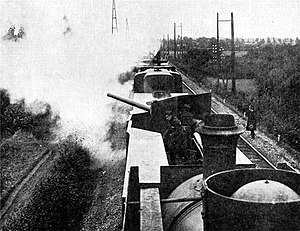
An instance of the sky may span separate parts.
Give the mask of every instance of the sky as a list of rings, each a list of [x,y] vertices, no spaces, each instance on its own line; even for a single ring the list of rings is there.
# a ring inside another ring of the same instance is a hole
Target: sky
[[[172,37],[174,36],[174,23],[179,26],[181,22],[183,26],[183,35],[194,38],[201,37],[216,37],[216,30],[217,12],[220,20],[229,20],[233,11],[234,23],[235,37],[251,38],[262,37],[278,37],[282,38],[289,37],[293,38],[300,37],[300,0],[202,0],[141,0],[137,1],[127,0],[115,0],[117,10],[117,14],[120,30],[126,30],[126,18],[128,18],[130,32],[133,34],[146,29],[145,33],[150,32],[156,36],[161,37],[168,34]],[[230,38],[230,22],[220,22],[220,37],[226,37]],[[177,31],[181,30],[178,26]]]
[[[50,103],[54,111],[60,115],[63,127],[66,133],[75,133],[83,137],[87,145],[101,157],[110,155],[109,146],[103,143],[107,128],[105,124],[113,118],[123,120],[123,117],[112,114],[110,105],[116,102],[105,95],[109,92],[128,97],[131,84],[120,85],[117,80],[119,74],[130,70],[142,56],[159,48],[159,40],[168,34],[172,37],[174,23],[183,25],[183,36],[196,37],[216,37],[216,16],[218,11],[222,20],[230,19],[230,12],[234,13],[235,37],[253,38],[260,37],[300,37],[299,13],[299,0],[275,1],[233,1],[199,0],[195,1],[181,0],[115,0],[117,17],[118,33],[112,34],[112,0],[1,0],[0,5],[0,41],[1,45],[0,62],[0,87],[8,90],[13,101],[24,97],[27,104],[34,104],[37,100]],[[17,41],[3,39],[12,25],[16,26],[16,33],[22,26],[26,34],[24,38]],[[220,37],[230,37],[230,23],[220,23]],[[126,37],[126,19],[128,19],[128,26],[129,32]]]
[[[183,35],[194,38],[201,37],[216,37],[216,28],[217,12],[220,20],[229,20],[231,12],[233,12],[234,22],[235,37],[252,38],[278,37],[281,38],[289,37],[293,38],[300,37],[300,0],[207,0],[115,0],[117,17],[118,30],[122,35],[126,34],[126,18],[128,21],[129,35],[133,37],[150,38],[161,38],[169,34],[172,38],[174,35],[174,22],[178,26],[182,23]],[[24,19],[35,15],[34,19],[43,23],[47,26],[51,28],[54,24],[49,24],[42,18],[38,18],[37,14],[54,17],[63,14],[69,15],[70,20],[79,20],[86,23],[80,25],[93,27],[95,32],[100,31],[111,32],[112,22],[112,0],[66,0],[62,1],[56,0],[3,0],[1,3],[1,24],[7,25],[16,21],[15,15],[19,14],[19,22],[24,21]],[[226,37],[230,38],[230,22],[220,22],[220,37]],[[181,27],[177,27],[178,33]]]

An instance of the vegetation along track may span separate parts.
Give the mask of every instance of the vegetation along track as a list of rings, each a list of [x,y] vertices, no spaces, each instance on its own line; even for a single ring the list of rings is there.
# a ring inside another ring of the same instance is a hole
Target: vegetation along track
[[[40,156],[37,161],[34,162],[27,171],[24,175],[16,184],[13,188],[13,191],[9,192],[8,195],[5,196],[6,200],[1,202],[0,220],[2,220],[7,212],[11,207],[19,193],[25,185],[34,175],[43,164],[52,157],[52,151],[47,150],[43,153]]]
[[[270,168],[277,169],[275,165],[269,161],[266,157],[252,146],[244,137],[240,136],[240,138],[238,142],[238,147],[243,154],[253,163],[255,164],[257,168]],[[183,79],[184,91],[190,94],[197,94],[207,92],[207,90],[202,90],[204,89],[198,86],[185,76],[181,73],[183,77]],[[219,109],[223,107],[227,107],[222,102],[214,97],[212,97],[212,113],[217,114],[218,114]]]

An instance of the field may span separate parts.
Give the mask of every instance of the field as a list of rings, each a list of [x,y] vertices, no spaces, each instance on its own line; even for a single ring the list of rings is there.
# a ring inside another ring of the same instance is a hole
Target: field
[[[252,95],[256,93],[257,89],[256,85],[255,84],[255,80],[253,79],[236,79],[236,88],[237,92],[243,92],[247,94]],[[210,84],[215,85],[216,85],[217,81],[217,79],[216,78],[208,77],[207,80]],[[228,80],[228,83],[227,88],[229,92],[230,90],[231,92],[232,82],[231,80]],[[219,82],[220,86],[224,86],[223,84],[223,80],[221,79],[219,79]]]

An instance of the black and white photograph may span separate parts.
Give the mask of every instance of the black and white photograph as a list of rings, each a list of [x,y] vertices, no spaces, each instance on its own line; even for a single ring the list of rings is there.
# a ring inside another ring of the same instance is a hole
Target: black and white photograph
[[[0,5],[0,160],[0,231],[242,231],[300,231],[300,0],[106,0],[1,0]]]

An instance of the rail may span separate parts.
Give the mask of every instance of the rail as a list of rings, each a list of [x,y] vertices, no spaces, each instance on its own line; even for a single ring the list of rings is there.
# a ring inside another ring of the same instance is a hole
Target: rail
[[[238,147],[250,160],[256,164],[256,167],[265,168],[271,168],[277,170],[277,167],[271,162],[251,144],[247,141],[244,137],[240,136],[240,139],[238,143]],[[192,89],[187,83],[183,82],[184,87],[186,87],[193,95],[197,94],[197,92]],[[218,114],[215,110],[211,108],[212,113],[217,114]]]

